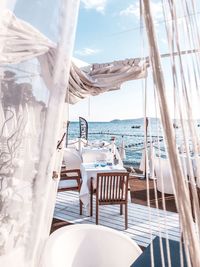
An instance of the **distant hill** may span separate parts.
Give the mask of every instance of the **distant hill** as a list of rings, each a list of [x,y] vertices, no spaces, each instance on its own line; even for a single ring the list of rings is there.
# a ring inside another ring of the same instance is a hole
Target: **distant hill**
[[[111,120],[110,122],[116,123],[117,122],[129,122],[135,124],[143,124],[144,120],[144,118],[137,118],[135,119],[126,119],[122,120],[118,119]],[[160,120],[157,118],[150,118],[152,117],[148,118],[153,122],[154,121]]]

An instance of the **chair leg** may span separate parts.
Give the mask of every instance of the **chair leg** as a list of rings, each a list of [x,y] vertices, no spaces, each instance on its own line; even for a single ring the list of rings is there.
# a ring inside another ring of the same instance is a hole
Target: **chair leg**
[[[124,205],[120,204],[120,215],[123,215],[123,206]]]
[[[82,215],[82,207],[83,205],[81,199],[80,201],[80,215]]]
[[[91,178],[91,183],[90,190],[91,188],[90,197],[90,216],[93,216],[93,189],[92,180]]]
[[[129,228],[128,227],[128,206],[126,202],[125,207],[125,229]]]
[[[97,201],[96,203],[96,225],[98,225],[99,213],[99,206]]]

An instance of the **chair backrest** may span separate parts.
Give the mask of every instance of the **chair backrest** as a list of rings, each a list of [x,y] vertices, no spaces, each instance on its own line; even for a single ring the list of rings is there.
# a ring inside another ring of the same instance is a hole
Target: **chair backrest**
[[[60,228],[51,234],[44,249],[42,267],[81,267],[79,266],[86,267],[90,266],[101,267],[105,267],[116,266],[114,267],[130,266],[142,252],[138,245],[134,241],[124,234],[116,230],[106,227],[97,225],[85,224],[78,224],[76,225],[72,225]]]
[[[103,204],[103,203],[116,204],[124,203],[127,201],[128,195],[128,183],[129,173],[127,172],[109,172],[107,173],[98,173],[97,176],[97,185],[96,189],[97,191],[96,196],[99,202]]]

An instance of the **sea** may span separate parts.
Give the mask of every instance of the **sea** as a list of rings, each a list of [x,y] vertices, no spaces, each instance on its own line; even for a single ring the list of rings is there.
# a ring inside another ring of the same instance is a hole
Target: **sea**
[[[88,141],[100,140],[101,141],[110,141],[112,137],[115,137],[115,143],[118,148],[122,145],[122,141],[124,142],[126,158],[123,161],[124,165],[128,166],[139,167],[145,142],[145,132],[144,121],[143,117],[138,119],[122,120],[115,120],[108,122],[88,122]],[[156,148],[156,144],[160,148],[164,148],[162,132],[159,120],[154,118],[148,118],[147,137],[147,144],[153,141]],[[80,136],[80,129],[79,122],[70,122],[68,128],[68,142],[77,138]]]

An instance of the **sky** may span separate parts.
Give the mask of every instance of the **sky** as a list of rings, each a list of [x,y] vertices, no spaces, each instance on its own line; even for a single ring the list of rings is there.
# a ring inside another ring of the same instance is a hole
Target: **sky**
[[[139,0],[81,0],[74,51],[73,56],[89,63],[103,63],[130,58],[149,56],[146,36],[144,27],[140,28],[139,4]],[[144,87],[145,81],[143,80],[132,81],[124,83],[118,91],[104,93],[104,94],[86,99],[74,105],[70,105],[70,120],[77,120],[79,115],[91,121],[108,121],[114,119],[126,119],[144,117]],[[151,0],[151,4],[153,17],[156,24],[156,32],[159,43],[159,48],[161,53],[169,53],[168,45],[161,1],[155,0]],[[169,107],[172,117],[176,117],[177,114],[173,104],[174,99],[172,82],[170,70],[171,71],[170,58],[162,59],[163,68],[166,79],[166,92],[168,99]],[[149,70],[147,81],[147,116],[152,117],[159,116],[156,106],[151,70]],[[182,32],[182,37],[180,37],[180,46],[181,50],[186,50],[191,48],[185,37],[187,25],[184,15],[183,10],[177,8],[178,25]],[[199,105],[197,100],[194,96],[193,107],[195,117],[199,118]],[[197,6],[198,17],[199,15],[199,6]],[[192,87],[194,82],[190,81]]]
[[[139,16],[138,1],[124,0],[82,0],[80,6],[78,21],[74,51],[73,56],[89,63],[102,63],[111,62],[115,60],[123,60],[127,58],[133,58],[143,56],[141,49],[140,23]],[[144,97],[143,86],[144,80],[125,82],[119,90],[105,93],[98,96],[91,97],[80,102],[74,105],[70,105],[70,113],[69,120],[77,120],[79,116],[84,117],[91,121],[109,121],[113,119],[127,119],[143,117],[144,115]]]
[[[73,56],[90,64],[111,62],[115,60],[123,60],[127,58],[135,58],[148,56],[148,46],[144,27],[140,28],[139,7],[139,0],[80,0],[80,6],[76,34]],[[69,110],[69,121],[77,121],[80,115],[90,121],[109,121],[115,119],[126,119],[139,118],[144,116],[144,91],[145,79],[126,82],[122,85],[120,90],[105,93],[98,96],[87,98],[74,105],[70,105]],[[9,0],[10,4],[15,6],[14,11],[17,16],[30,23],[44,34],[50,39],[56,42],[58,38],[57,16],[58,12],[58,2],[54,0]],[[151,0],[152,11],[154,20],[156,23],[156,31],[159,42],[159,48],[161,53],[169,53],[163,20],[163,14],[160,0]],[[148,77],[146,81],[147,87],[147,117],[155,117],[157,115],[151,69],[148,69]],[[162,62],[166,79],[167,94],[171,113],[174,116],[172,85],[170,81],[170,63],[169,59],[163,59]],[[182,50],[190,49],[184,37],[180,42]],[[181,14],[176,14],[180,17],[179,24],[183,26],[183,31],[186,28],[185,21]],[[199,104],[196,102],[193,108],[199,118]],[[192,85],[194,81],[190,81]],[[197,11],[200,10],[198,6]]]

